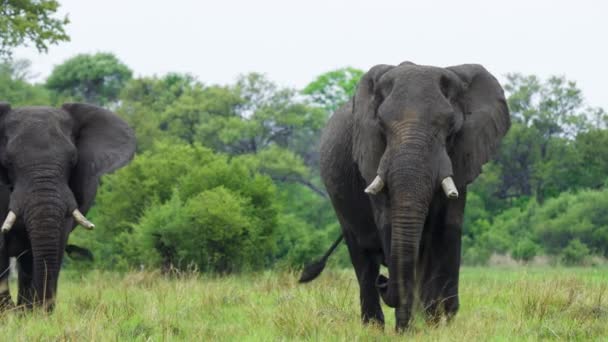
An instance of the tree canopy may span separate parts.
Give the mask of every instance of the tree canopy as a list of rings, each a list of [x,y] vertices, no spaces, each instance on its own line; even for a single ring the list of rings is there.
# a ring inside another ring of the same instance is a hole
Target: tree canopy
[[[69,22],[67,15],[62,18],[56,18],[55,15],[60,6],[58,1],[52,0],[2,0],[0,3],[0,57],[10,57],[12,54],[12,49],[18,46],[33,44],[39,52],[46,52],[49,46],[64,41],[69,41],[69,37],[65,31],[65,27]]]
[[[97,53],[92,55],[86,54],[78,55],[55,67],[53,71],[46,81],[46,87],[51,90],[57,99],[76,101],[83,101],[89,103],[100,105],[113,105],[118,99],[119,95],[126,83],[132,76],[132,70],[123,63],[114,55],[110,53]]]

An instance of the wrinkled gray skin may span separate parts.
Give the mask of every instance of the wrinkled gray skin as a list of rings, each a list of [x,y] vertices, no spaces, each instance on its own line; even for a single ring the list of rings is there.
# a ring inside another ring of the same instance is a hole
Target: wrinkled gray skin
[[[406,328],[410,320],[416,287],[429,321],[437,321],[443,313],[450,319],[459,308],[458,288],[463,214],[466,200],[466,186],[477,177],[483,164],[489,160],[510,126],[510,118],[503,91],[497,80],[480,65],[463,65],[445,68],[415,65],[407,62],[398,66],[378,65],[367,72],[361,80],[354,98],[331,116],[321,141],[321,174],[341,226],[358,279],[363,321],[385,322],[378,297],[396,310],[397,330]],[[460,194],[459,198],[450,200],[441,189],[440,181],[452,175]],[[383,190],[374,196],[363,192],[376,176],[380,175],[386,184]],[[389,278],[379,275],[379,264],[388,265]]]
[[[10,231],[0,236],[0,285],[0,307],[9,307],[14,304],[5,285],[8,275],[9,257],[18,257],[18,304],[25,307],[42,306],[49,311],[53,308],[61,262],[69,234],[76,226],[71,213],[76,207],[84,214],[91,207],[101,175],[123,166],[131,160],[135,150],[135,138],[132,131],[125,122],[113,113],[101,108],[84,104],[66,104],[60,109],[45,107],[29,107],[12,109],[7,103],[0,103],[0,189],[0,222],[4,220],[9,210],[16,213],[18,219]]]

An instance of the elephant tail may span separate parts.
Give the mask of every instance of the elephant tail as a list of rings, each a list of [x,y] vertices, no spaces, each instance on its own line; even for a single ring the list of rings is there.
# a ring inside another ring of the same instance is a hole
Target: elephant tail
[[[91,251],[85,248],[70,244],[69,244],[65,247],[65,251],[68,256],[72,259],[77,260],[81,260],[94,261],[94,257]]]
[[[328,251],[324,254],[322,258],[310,264],[306,265],[303,271],[299,280],[299,283],[304,283],[309,282],[313,280],[322,272],[326,265],[327,260],[337,247],[341,243],[343,239],[343,235],[341,233],[338,238],[331,246]]]

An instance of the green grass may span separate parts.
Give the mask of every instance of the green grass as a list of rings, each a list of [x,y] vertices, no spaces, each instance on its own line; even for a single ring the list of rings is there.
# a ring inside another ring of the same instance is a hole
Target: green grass
[[[225,277],[195,275],[167,278],[156,273],[136,272],[124,275],[93,271],[81,276],[75,272],[64,271],[59,286],[58,304],[53,314],[8,312],[0,315],[0,330],[4,341],[112,341],[221,340],[254,341],[287,340],[340,341],[373,341],[392,340],[401,337],[394,332],[394,315],[392,309],[386,308],[387,325],[383,332],[379,327],[363,327],[359,320],[358,288],[352,270],[331,270],[326,270],[313,284],[297,285],[297,274],[288,272],[276,273],[271,272]],[[608,268],[464,268],[461,277],[461,309],[451,324],[427,326],[419,313],[412,328],[406,335],[410,340],[453,341],[533,341],[545,339],[591,341],[607,340],[608,332]],[[13,294],[16,284],[11,284]]]

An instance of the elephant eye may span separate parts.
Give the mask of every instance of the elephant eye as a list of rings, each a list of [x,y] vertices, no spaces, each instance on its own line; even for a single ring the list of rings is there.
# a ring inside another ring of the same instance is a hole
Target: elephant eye
[[[378,83],[375,91],[376,95],[382,101],[388,97],[392,91],[393,87],[393,80],[391,79],[387,80],[385,79]]]
[[[449,132],[451,136],[452,132],[453,134],[455,123],[455,119],[453,115],[449,117],[447,121],[448,121]]]
[[[78,160],[78,156],[77,153],[73,153],[71,157],[70,162],[72,166],[75,166]]]

